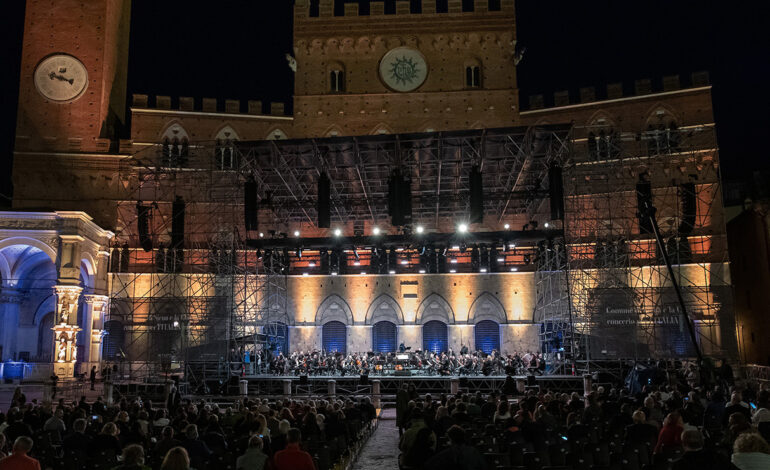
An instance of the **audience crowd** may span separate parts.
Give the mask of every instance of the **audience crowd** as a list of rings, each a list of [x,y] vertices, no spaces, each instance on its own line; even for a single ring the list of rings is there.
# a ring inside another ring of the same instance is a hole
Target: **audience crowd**
[[[138,399],[131,401],[124,399],[109,407],[101,398],[89,404],[85,398],[69,404],[62,399],[53,405],[28,402],[19,388],[7,413],[0,413],[0,470],[53,469],[78,470],[91,469],[144,470],[154,469],[173,470],[259,470],[268,468],[278,470],[330,470],[336,462],[349,459],[352,449],[361,445],[373,428],[376,411],[368,397],[355,402],[348,399],[286,400],[245,399],[233,404],[221,404],[184,400],[170,409],[155,407],[151,401]]]
[[[405,387],[397,394],[397,423],[401,432],[399,464],[402,470],[419,469],[447,469],[518,468],[536,470],[544,467],[581,470],[664,470],[710,469],[770,470],[770,391],[726,384],[705,389],[688,385],[686,373],[682,373],[679,380],[656,385],[648,384],[634,394],[621,387],[596,386],[589,395],[557,393],[532,389],[517,397],[500,393],[421,396]]]

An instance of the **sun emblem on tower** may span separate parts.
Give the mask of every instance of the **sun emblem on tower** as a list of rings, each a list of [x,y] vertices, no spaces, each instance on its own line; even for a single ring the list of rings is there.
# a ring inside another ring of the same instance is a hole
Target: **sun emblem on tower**
[[[405,85],[410,84],[417,79],[420,71],[417,64],[413,59],[403,56],[400,58],[396,57],[394,62],[391,62],[391,78],[397,82]]]

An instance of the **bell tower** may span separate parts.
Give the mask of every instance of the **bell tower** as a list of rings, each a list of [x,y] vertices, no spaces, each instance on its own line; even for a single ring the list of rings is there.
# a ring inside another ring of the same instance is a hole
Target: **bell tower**
[[[14,162],[14,208],[63,209],[76,208],[94,210],[82,201],[105,197],[104,188],[94,187],[105,183],[104,179],[94,173],[116,164],[119,147],[119,134],[125,121],[126,83],[131,1],[127,0],[27,0],[26,4]],[[99,213],[92,213],[98,222],[103,223]]]

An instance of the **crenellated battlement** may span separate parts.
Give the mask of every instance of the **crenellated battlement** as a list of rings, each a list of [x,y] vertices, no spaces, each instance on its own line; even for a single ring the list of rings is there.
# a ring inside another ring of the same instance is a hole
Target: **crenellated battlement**
[[[676,75],[665,76],[656,80],[646,78],[627,83],[621,82],[609,83],[604,87],[582,87],[576,90],[562,90],[554,92],[547,102],[543,94],[529,95],[527,103],[522,103],[522,109],[530,111],[603,101],[623,98],[644,96],[664,92],[669,92],[692,88],[697,88],[710,85],[709,73],[705,71],[694,72],[688,76]]]
[[[257,100],[250,100],[244,101],[228,99],[224,100],[219,100],[215,98],[206,98],[196,99],[192,97],[179,97],[173,100],[171,96],[162,95],[152,96],[144,94],[134,94],[132,100],[132,108],[209,113],[218,113],[281,117],[286,117],[287,106],[282,102],[264,102]]]
[[[376,16],[439,15],[473,15],[498,14],[512,14],[515,9],[514,0],[472,0],[464,2],[460,0],[422,0],[416,4],[414,9],[411,0],[396,0],[394,9],[386,9],[385,0],[371,0],[367,3],[346,3],[335,8],[335,1],[343,0],[296,0],[294,8],[295,19],[319,19]]]

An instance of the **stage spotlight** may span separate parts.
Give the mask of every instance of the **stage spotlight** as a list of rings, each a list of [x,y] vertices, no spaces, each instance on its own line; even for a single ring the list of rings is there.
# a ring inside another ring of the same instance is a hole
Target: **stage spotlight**
[[[308,266],[311,267],[315,267],[316,265],[316,263],[314,262],[309,262]]]
[[[487,271],[487,269],[485,268],[481,268],[480,271],[482,273],[486,273]]]
[[[497,260],[498,263],[502,263],[505,262],[505,258],[503,257],[498,257]]]
[[[359,266],[361,265],[360,261],[357,260],[353,262],[354,266]]]
[[[545,228],[548,228],[549,227],[549,223],[547,222],[545,222],[544,225]]]
[[[504,229],[507,230],[511,227],[510,226],[507,222],[505,225],[504,223]]]
[[[389,270],[389,274],[396,274],[396,271],[394,270]]]
[[[457,229],[459,233],[465,233],[468,231],[468,227],[467,224],[463,223],[462,223],[458,225]]]
[[[457,259],[452,258],[451,260],[450,258],[450,263],[455,264],[457,263]]]
[[[454,269],[450,269],[450,271],[448,272],[452,273],[456,273],[456,270]]]
[[[373,230],[373,235],[377,236],[378,235],[380,234],[380,228],[378,227],[374,227]]]
[[[365,271],[361,271],[360,274],[362,275],[366,275],[366,272]]]
[[[415,230],[417,234],[422,234],[424,231],[424,227],[420,225],[418,225]]]
[[[174,321],[173,323],[173,327],[179,327],[179,323],[178,321]]]
[[[407,265],[408,264],[408,260],[404,259],[403,261],[402,259],[400,263],[403,265]]]
[[[333,276],[337,276],[339,274],[336,272],[331,272],[330,274]]]
[[[343,231],[339,228],[336,228],[334,231],[334,235],[338,237],[341,236],[342,232]]]
[[[420,269],[419,272],[421,274],[425,274],[426,271],[424,269]]]
[[[512,272],[514,272],[518,271],[518,268],[517,267],[513,267],[509,270]]]
[[[296,230],[294,232],[294,236],[297,237],[301,236],[300,235],[300,231]]]
[[[303,271],[302,276],[309,276],[309,273],[305,272],[304,273]]]
[[[262,232],[260,232],[259,235],[260,238],[263,238],[264,237],[264,233]]]

